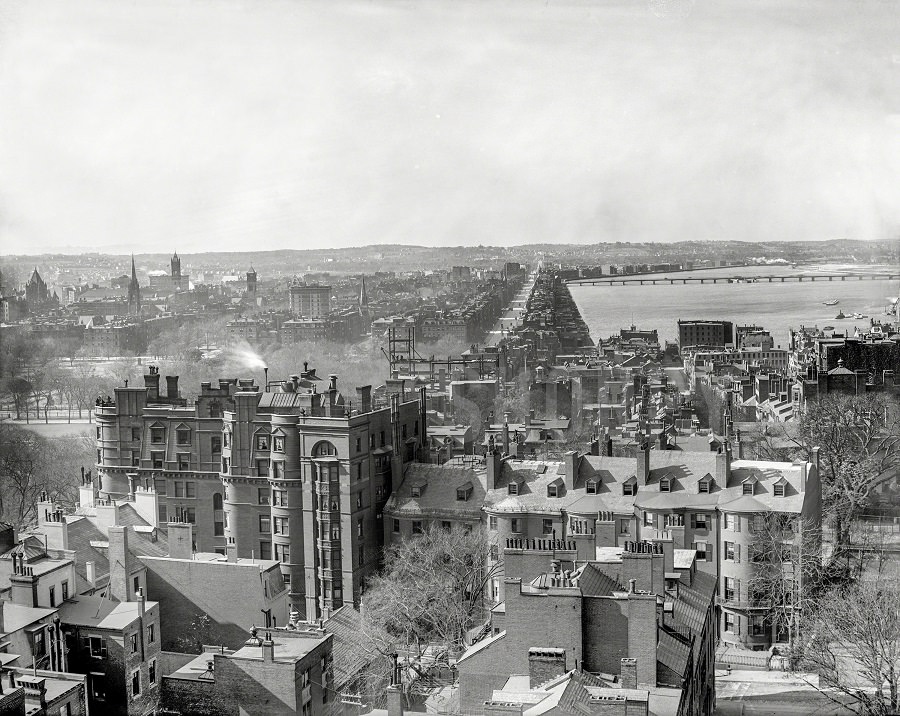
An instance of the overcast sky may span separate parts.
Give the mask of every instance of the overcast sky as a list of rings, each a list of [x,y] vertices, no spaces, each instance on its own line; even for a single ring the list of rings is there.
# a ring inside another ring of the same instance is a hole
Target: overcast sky
[[[4,253],[29,253],[63,247],[93,247],[124,251],[339,247],[388,242],[436,245],[709,239],[891,238],[900,235],[900,0],[667,0],[560,0],[276,1],[0,0],[0,247]]]

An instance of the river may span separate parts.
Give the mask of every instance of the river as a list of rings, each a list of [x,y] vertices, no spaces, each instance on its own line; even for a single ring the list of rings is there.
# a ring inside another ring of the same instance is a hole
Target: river
[[[856,312],[878,319],[887,320],[884,310],[890,296],[896,297],[900,288],[900,281],[848,279],[844,281],[816,281],[656,285],[596,286],[570,284],[570,291],[594,339],[606,338],[633,324],[639,328],[659,330],[660,342],[677,340],[677,320],[682,319],[712,319],[733,321],[735,325],[756,324],[770,331],[778,347],[788,348],[789,329],[801,326],[833,326],[836,332],[847,332],[852,336],[855,326],[869,327],[869,318],[836,320],[838,310],[848,314]],[[871,271],[886,267],[820,265],[793,269],[789,267],[746,267],[710,270],[670,275],[690,277],[784,275]],[[834,306],[825,306],[822,302],[834,299],[840,302]]]

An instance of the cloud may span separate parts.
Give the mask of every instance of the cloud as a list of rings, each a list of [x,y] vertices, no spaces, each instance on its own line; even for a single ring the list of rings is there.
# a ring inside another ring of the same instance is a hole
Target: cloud
[[[900,205],[894,196],[900,153],[896,119],[900,109],[900,14],[890,0],[762,2],[696,0],[684,14],[671,2],[558,0],[300,3],[270,0],[225,4],[202,0],[128,4],[106,0],[9,4],[0,47],[0,236],[5,253],[64,245],[182,250],[347,246],[385,241],[442,245],[615,240],[886,238],[900,233]]]

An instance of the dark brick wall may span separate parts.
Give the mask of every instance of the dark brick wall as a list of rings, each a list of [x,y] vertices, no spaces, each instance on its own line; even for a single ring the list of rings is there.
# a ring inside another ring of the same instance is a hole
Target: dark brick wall
[[[621,658],[628,656],[627,602],[606,597],[585,597],[583,601],[584,619],[584,669],[594,673],[600,672],[615,674],[619,673]]]

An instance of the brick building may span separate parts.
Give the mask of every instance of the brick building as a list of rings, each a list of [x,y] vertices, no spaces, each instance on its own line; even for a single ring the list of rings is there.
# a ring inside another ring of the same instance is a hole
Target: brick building
[[[683,352],[684,348],[703,346],[714,346],[723,347],[733,345],[735,340],[733,323],[729,321],[707,320],[678,320],[679,344]]]
[[[169,714],[206,714],[210,716],[270,715],[283,716],[301,714],[308,716],[341,712],[339,696],[333,688],[332,665],[332,635],[316,629],[291,629],[280,628],[260,632],[235,651],[218,649],[199,655],[176,655],[182,659],[163,679],[161,707]]]
[[[711,716],[715,707],[714,661],[715,657],[715,578],[698,571],[691,557],[677,566],[672,541],[629,542],[623,551],[620,571],[598,562],[576,563],[578,547],[573,541],[550,539],[509,539],[504,553],[506,598],[491,614],[491,636],[471,646],[458,661],[461,711],[465,713],[492,713],[496,702],[534,703],[523,694],[575,671],[592,687],[610,689],[600,694],[614,701],[631,699],[634,709],[623,713],[664,713]],[[510,681],[524,679],[526,674],[517,697],[511,695]],[[495,694],[506,691],[506,698]]]
[[[116,500],[135,495],[137,486],[154,487],[159,503],[158,523],[164,523],[176,515],[194,525],[194,537],[198,551],[225,553],[223,486],[220,477],[222,445],[222,419],[225,409],[233,406],[233,394],[241,388],[236,380],[220,380],[217,386],[204,382],[195,403],[190,405],[178,394],[178,376],[167,376],[167,395],[160,394],[160,374],[152,365],[142,387],[117,387],[113,405],[98,406],[95,410],[98,459],[99,499]]]
[[[332,287],[328,285],[306,284],[295,282],[289,287],[290,313],[296,317],[317,318],[323,317],[329,314],[331,310],[331,297]]]
[[[234,409],[226,411],[222,436],[221,478],[224,485],[225,532],[228,544],[236,546],[238,556],[280,560],[291,603],[309,619],[331,613],[348,601],[358,605],[364,579],[378,569],[384,533],[382,510],[405,463],[416,460],[426,435],[424,395],[412,401],[395,394],[387,405],[373,405],[370,385],[356,389],[356,401],[347,400],[337,389],[337,376],[331,376],[327,387],[319,391],[320,378],[304,364],[304,371],[270,393],[244,383],[234,395]]]

